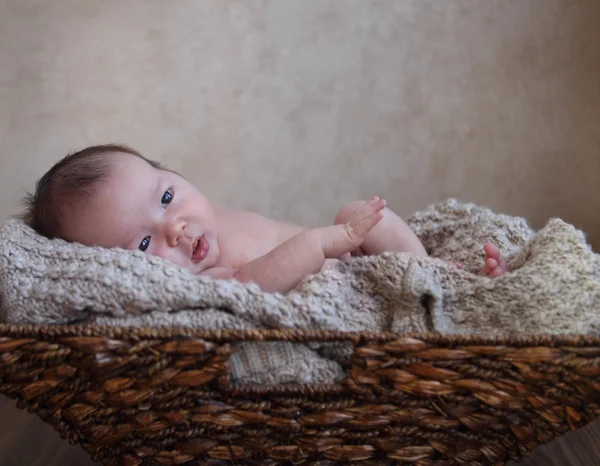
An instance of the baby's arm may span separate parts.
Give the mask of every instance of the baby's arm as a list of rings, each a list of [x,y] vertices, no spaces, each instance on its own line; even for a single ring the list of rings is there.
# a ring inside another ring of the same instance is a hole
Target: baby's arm
[[[366,237],[360,248],[353,252],[353,255],[378,255],[384,252],[406,252],[419,256],[426,257],[427,253],[420,240],[405,222],[394,212],[387,208],[382,211],[382,219],[369,233]],[[337,214],[334,223],[346,223],[352,216],[354,212],[364,204],[364,201],[355,201],[343,207]]]
[[[263,291],[272,292],[286,293],[295,287],[305,276],[319,272],[328,258],[337,258],[359,247],[367,234],[382,218],[381,211],[385,206],[385,201],[374,198],[364,204],[347,223],[309,230],[293,237],[265,255],[243,266],[238,271],[228,271],[223,269],[208,271],[207,275],[217,278],[233,278],[241,282],[252,282],[258,284]]]

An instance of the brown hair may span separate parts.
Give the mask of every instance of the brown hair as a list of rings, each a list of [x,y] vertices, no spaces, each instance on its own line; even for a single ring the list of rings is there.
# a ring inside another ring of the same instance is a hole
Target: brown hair
[[[79,151],[69,154],[59,161],[38,180],[34,194],[28,193],[23,202],[25,210],[21,217],[25,222],[40,234],[49,238],[60,238],[62,231],[61,223],[64,219],[66,208],[71,207],[91,194],[93,186],[107,177],[110,172],[110,165],[107,155],[122,153],[130,154],[139,157],[157,169],[164,169],[160,164],[144,157],[140,153],[128,146],[119,144],[108,144],[91,146]]]

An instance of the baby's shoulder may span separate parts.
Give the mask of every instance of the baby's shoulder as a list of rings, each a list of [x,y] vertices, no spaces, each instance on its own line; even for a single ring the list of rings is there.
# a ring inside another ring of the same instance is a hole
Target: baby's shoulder
[[[249,237],[263,238],[268,242],[276,243],[274,247],[284,241],[306,230],[305,228],[292,224],[272,219],[257,213],[245,211],[222,210],[217,212],[217,220],[220,224],[226,230],[240,233],[244,236]]]
[[[231,266],[235,268],[266,254],[287,240],[305,230],[303,227],[274,220],[252,212],[240,212],[230,211],[223,213],[222,217],[216,216],[219,224],[219,243],[221,247],[221,261],[219,265]]]

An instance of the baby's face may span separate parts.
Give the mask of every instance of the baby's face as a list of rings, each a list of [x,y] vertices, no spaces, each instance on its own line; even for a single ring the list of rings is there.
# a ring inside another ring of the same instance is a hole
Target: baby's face
[[[118,154],[113,157],[111,174],[96,186],[93,195],[70,215],[64,225],[65,239],[88,245],[95,245],[110,248],[118,247],[130,250],[142,250],[148,254],[164,258],[195,273],[214,266],[219,256],[216,217],[213,207],[197,189],[177,174],[156,169],[140,158],[129,154]]]

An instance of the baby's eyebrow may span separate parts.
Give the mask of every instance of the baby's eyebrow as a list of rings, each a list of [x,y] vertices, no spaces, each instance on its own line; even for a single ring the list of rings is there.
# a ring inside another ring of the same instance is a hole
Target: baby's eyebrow
[[[162,198],[162,193],[160,193],[162,182],[162,177],[157,177],[156,185],[152,196],[151,199],[153,200],[158,197]]]

